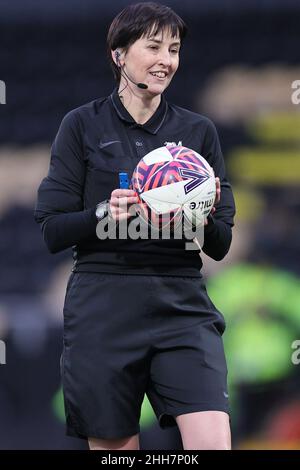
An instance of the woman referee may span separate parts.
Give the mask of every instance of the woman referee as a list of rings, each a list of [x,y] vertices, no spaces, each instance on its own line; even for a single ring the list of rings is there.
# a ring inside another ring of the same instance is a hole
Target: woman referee
[[[39,187],[35,218],[41,226],[44,239],[51,253],[73,247],[74,265],[67,287],[64,309],[64,342],[61,366],[68,435],[88,439],[90,449],[139,449],[139,422],[141,406],[146,392],[162,428],[178,424],[184,449],[230,449],[229,409],[226,380],[227,372],[221,336],[225,328],[224,318],[209,299],[200,271],[202,266],[199,250],[186,250],[184,239],[99,239],[96,234],[97,223],[107,216],[117,222],[132,217],[127,208],[138,200],[132,190],[119,188],[118,176],[120,172],[132,173],[138,161],[150,151],[172,141],[193,149],[205,157],[216,173],[218,193],[213,216],[209,216],[205,226],[203,251],[215,260],[221,260],[229,250],[235,209],[231,188],[226,179],[223,159],[215,126],[205,117],[168,103],[163,94],[177,70],[181,45],[186,33],[186,26],[180,17],[169,8],[155,3],[138,3],[127,7],[112,21],[107,38],[110,60],[118,85],[110,96],[97,99],[68,113],[63,120],[52,147],[49,173]]]

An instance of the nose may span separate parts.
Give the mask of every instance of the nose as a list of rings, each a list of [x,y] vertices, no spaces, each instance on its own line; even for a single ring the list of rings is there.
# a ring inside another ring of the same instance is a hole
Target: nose
[[[170,66],[172,62],[171,61],[171,57],[170,53],[168,49],[163,49],[160,51],[159,64],[166,66],[164,67],[168,67]]]

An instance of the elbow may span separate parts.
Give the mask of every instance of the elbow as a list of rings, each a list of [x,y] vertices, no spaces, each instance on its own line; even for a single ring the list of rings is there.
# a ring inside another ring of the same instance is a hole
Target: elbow
[[[226,238],[221,242],[216,243],[206,246],[204,244],[204,252],[210,257],[216,261],[220,261],[223,260],[228,253],[230,248],[232,239],[232,234],[230,229],[230,233],[228,233]]]
[[[230,248],[232,239],[232,235],[230,231],[230,235],[224,244],[219,246],[219,249],[216,250],[214,259],[217,261],[219,261],[223,260],[228,253]]]
[[[77,243],[72,240],[70,241],[65,235],[64,227],[61,220],[55,214],[55,216],[40,218],[37,222],[41,224],[41,229],[44,241],[48,250],[51,254],[55,254],[73,246]]]
[[[53,245],[50,245],[46,243],[46,245],[50,254],[55,254],[59,252],[60,250],[61,252],[60,248],[57,247]]]
[[[226,249],[220,250],[215,252],[211,254],[211,258],[215,260],[216,261],[222,261],[224,259],[228,252],[230,247],[229,247]]]
[[[55,254],[63,250],[64,248],[58,238],[52,231],[50,226],[46,223],[42,226],[43,239],[50,254]]]
[[[61,249],[58,245],[55,240],[50,239],[46,236],[48,235],[44,233],[44,241],[49,252],[49,253],[54,254],[55,254],[62,250]]]
[[[225,243],[219,245],[218,249],[216,250],[214,259],[217,261],[219,261],[223,260],[228,253],[231,245],[232,239],[232,234],[230,229],[230,233],[227,238]]]

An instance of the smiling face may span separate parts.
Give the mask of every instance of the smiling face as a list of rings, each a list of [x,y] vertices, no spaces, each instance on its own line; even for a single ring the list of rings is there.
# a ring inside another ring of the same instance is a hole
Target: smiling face
[[[147,94],[156,95],[161,94],[169,85],[179,65],[179,57],[180,41],[179,36],[172,37],[171,31],[168,28],[156,34],[150,34],[142,37],[135,41],[129,48],[126,53],[121,55],[120,64],[128,75],[136,82],[144,83],[148,85]]]

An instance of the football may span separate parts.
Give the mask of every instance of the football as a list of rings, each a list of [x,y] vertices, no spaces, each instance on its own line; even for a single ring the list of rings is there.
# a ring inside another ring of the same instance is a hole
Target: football
[[[139,198],[140,213],[148,223],[160,229],[171,224],[177,225],[185,221],[194,227],[203,225],[205,219],[209,214],[214,204],[216,192],[216,188],[214,171],[205,159],[198,153],[192,149],[181,146],[168,145],[156,149],[150,152],[142,158],[136,167],[132,175],[131,186],[136,192]]]

